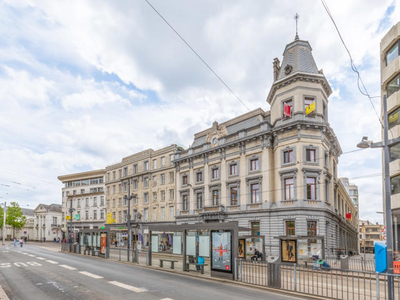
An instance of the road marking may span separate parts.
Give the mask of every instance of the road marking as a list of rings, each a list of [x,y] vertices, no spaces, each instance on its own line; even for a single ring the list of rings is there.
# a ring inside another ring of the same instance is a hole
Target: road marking
[[[162,298],[164,299],[159,299],[162,300],[174,300],[170,298]]]
[[[108,283],[112,284],[116,286],[118,286],[125,289],[138,293],[140,292],[144,292],[147,290],[140,288],[139,288],[122,283],[121,283],[117,281],[109,281]]]
[[[1,251],[4,253],[8,253],[10,251]]]
[[[52,264],[58,264],[58,262],[50,260],[46,260],[46,262],[48,262]]]
[[[7,268],[11,267],[11,263],[1,263],[0,266],[0,268]]]
[[[28,254],[28,256],[33,257],[35,257],[35,255],[32,255]]]
[[[15,262],[14,265],[18,267],[20,267],[20,265],[23,266],[27,267],[25,266],[28,266],[24,263],[20,262]]]
[[[76,268],[66,265],[61,265],[59,266],[70,270],[78,270]]]
[[[42,266],[42,265],[36,262],[27,262],[28,265],[33,266]]]
[[[45,260],[45,258],[41,257],[35,257],[40,260]]]
[[[78,272],[80,273],[87,276],[97,279],[100,279],[104,277],[94,274],[93,274],[89,272],[83,271]]]

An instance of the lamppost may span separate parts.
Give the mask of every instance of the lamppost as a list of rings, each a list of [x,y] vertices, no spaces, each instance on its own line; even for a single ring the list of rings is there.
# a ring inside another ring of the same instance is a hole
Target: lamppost
[[[3,205],[4,205],[3,214],[3,221],[2,236],[2,245],[5,245],[5,232],[6,216],[6,202],[4,202]]]
[[[72,243],[72,217],[73,211],[74,211],[76,210],[72,208],[72,197],[70,200],[70,210],[69,208],[70,216],[70,232],[69,236],[70,240],[70,251],[71,253]]]
[[[394,145],[400,142],[400,137],[388,141],[388,123],[387,106],[387,102],[386,95],[384,95],[383,100],[384,129],[384,141],[382,142],[373,143],[373,142],[368,140],[368,137],[364,136],[361,142],[357,144],[357,147],[362,148],[384,148],[384,164],[385,174],[384,181],[385,203],[385,211],[387,234],[387,273],[389,274],[388,279],[388,299],[393,300],[393,279],[391,275],[393,274],[393,237],[392,231],[393,229],[392,224],[391,197],[390,180],[389,163],[390,151],[389,147]]]
[[[130,224],[131,219],[130,212],[130,200],[136,197],[136,194],[133,194],[133,193],[130,195],[130,179],[128,179],[128,195],[130,196],[125,195],[124,196],[124,201],[127,201],[128,203],[128,213],[127,218],[128,236],[127,255],[127,261],[129,262],[130,253],[131,235],[131,222]]]

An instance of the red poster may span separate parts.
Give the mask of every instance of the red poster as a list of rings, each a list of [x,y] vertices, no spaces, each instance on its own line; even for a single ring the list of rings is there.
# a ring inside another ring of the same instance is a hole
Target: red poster
[[[105,233],[101,233],[100,249],[100,253],[103,254],[105,254],[106,248],[106,244],[107,244],[106,240],[107,238],[107,234]]]

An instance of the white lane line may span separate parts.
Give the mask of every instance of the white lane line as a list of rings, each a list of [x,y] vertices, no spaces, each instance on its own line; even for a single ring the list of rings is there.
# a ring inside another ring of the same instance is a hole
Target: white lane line
[[[35,257],[40,260],[45,260],[45,258],[41,257]]]
[[[52,264],[58,264],[58,262],[50,260],[46,260],[46,262],[48,262]]]
[[[164,299],[159,299],[162,300],[174,300],[171,298],[162,298]]]
[[[10,251],[1,251],[4,253],[8,253]]]
[[[84,271],[80,271],[79,273],[85,275],[96,279],[100,279],[104,277],[88,272]]]
[[[66,265],[60,265],[60,267],[67,268],[65,269],[72,270],[78,270],[76,268]]]
[[[112,284],[116,286],[118,286],[125,289],[138,293],[140,292],[144,292],[147,290],[140,288],[139,288],[122,283],[121,283],[117,281],[109,281],[108,283]]]
[[[27,256],[34,257],[35,257],[35,255],[29,255]]]

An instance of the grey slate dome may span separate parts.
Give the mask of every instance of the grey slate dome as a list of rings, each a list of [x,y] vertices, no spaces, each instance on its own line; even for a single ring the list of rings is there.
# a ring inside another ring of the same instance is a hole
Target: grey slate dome
[[[277,81],[291,75],[299,72],[303,73],[314,74],[319,74],[316,64],[312,55],[312,49],[310,45],[307,41],[300,40],[296,40],[286,46],[283,55],[283,59]]]

